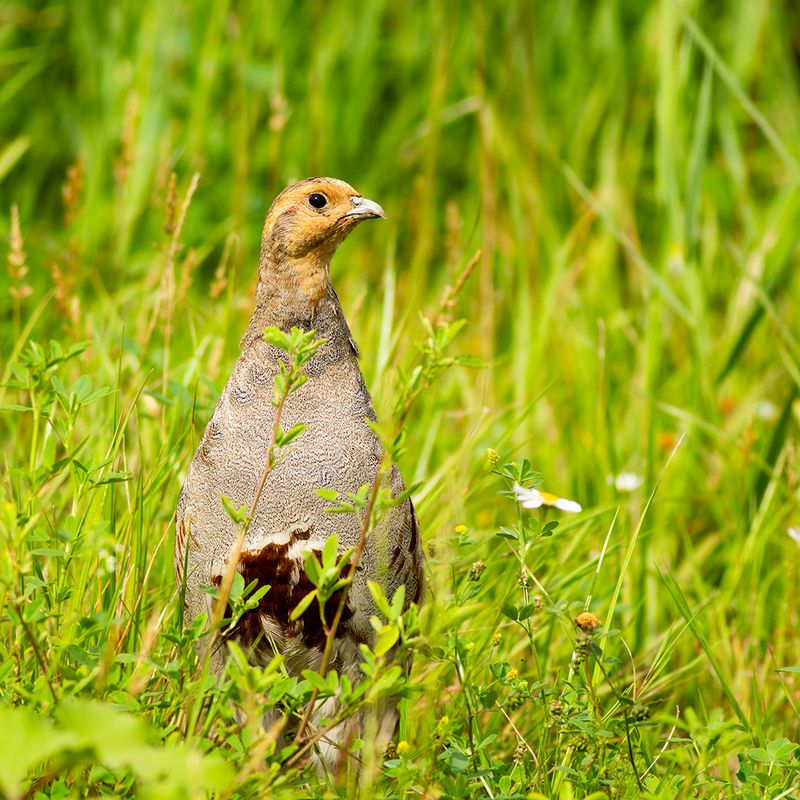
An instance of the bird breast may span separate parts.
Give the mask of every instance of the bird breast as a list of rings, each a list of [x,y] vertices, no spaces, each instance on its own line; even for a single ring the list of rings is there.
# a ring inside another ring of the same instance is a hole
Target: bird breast
[[[326,342],[308,364],[306,382],[286,399],[280,423],[284,431],[301,422],[308,428],[289,446],[269,475],[252,518],[238,566],[246,585],[252,580],[271,587],[256,610],[241,619],[239,635],[250,642],[265,634],[301,639],[307,648],[318,648],[324,636],[316,606],[312,604],[298,621],[290,620],[290,612],[312,587],[302,567],[306,550],[319,554],[329,536],[336,534],[341,549],[357,546],[362,522],[356,514],[330,514],[316,490],[323,487],[343,493],[354,492],[375,479],[382,457],[381,445],[366,421],[375,414],[345,326],[343,330],[327,330]],[[190,470],[178,505],[178,528],[190,531],[187,585],[188,617],[208,608],[208,595],[198,591],[196,585],[220,583],[239,529],[224,511],[220,497],[225,494],[237,508],[250,505],[264,469],[275,420],[274,381],[283,352],[258,339],[242,352],[205,432]],[[378,527],[360,563],[342,620],[342,629],[360,641],[368,641],[373,634],[368,619],[375,610],[365,581],[385,575],[397,545],[391,531],[405,529],[410,507],[392,510]],[[404,490],[399,471],[395,468],[386,482],[395,493]],[[176,562],[181,575],[185,551],[179,552],[176,536]],[[338,596],[328,602],[338,606]]]

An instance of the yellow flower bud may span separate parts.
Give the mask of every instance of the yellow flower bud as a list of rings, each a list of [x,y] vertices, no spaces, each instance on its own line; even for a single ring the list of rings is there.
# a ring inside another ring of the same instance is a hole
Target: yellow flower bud
[[[575,623],[584,633],[590,633],[602,625],[602,622],[598,616],[591,612],[583,612],[574,619]]]

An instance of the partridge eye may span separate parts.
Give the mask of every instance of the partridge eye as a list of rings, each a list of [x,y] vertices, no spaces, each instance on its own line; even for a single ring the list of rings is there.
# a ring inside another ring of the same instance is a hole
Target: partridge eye
[[[317,209],[323,208],[327,203],[327,198],[323,194],[319,193],[313,193],[308,197],[308,201],[311,206]]]

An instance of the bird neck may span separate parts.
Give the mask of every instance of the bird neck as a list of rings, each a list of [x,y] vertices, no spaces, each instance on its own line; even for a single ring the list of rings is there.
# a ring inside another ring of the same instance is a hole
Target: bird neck
[[[332,298],[338,303],[330,282],[329,274],[330,256],[326,253],[313,251],[298,258],[289,257],[284,254],[278,259],[268,252],[262,254],[255,300],[256,306],[241,344],[243,348],[261,337],[265,327],[274,326],[287,331],[293,326],[304,327],[313,327],[320,306],[326,298]]]

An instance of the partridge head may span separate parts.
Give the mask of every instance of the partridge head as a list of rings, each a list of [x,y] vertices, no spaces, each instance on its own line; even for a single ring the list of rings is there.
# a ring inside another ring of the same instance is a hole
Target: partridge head
[[[287,318],[298,313],[313,320],[317,306],[331,293],[329,270],[332,257],[340,244],[362,220],[385,217],[385,213],[377,203],[362,196],[346,182],[328,178],[311,178],[288,187],[275,200],[267,213],[262,241],[258,288],[256,295],[257,312],[265,306],[272,306],[273,313],[285,310]],[[256,313],[257,322],[261,322],[261,315]],[[249,334],[262,333],[250,329]]]

